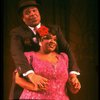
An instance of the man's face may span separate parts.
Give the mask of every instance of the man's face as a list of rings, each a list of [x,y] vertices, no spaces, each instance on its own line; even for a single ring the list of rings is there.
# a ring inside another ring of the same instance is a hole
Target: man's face
[[[25,8],[23,11],[22,18],[25,24],[29,26],[33,27],[40,23],[41,18],[38,8],[34,6],[32,6]]]
[[[42,50],[46,52],[51,52],[55,50],[57,46],[57,41],[56,43],[57,40],[56,35],[47,35],[49,36],[45,36],[41,38],[41,40]]]

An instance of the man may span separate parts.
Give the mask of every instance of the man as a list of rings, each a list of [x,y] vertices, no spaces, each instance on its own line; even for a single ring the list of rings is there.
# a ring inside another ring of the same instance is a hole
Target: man
[[[18,13],[19,14],[21,19],[21,23],[19,27],[15,28],[11,31],[11,54],[17,69],[20,75],[21,76],[30,80],[33,84],[37,84],[41,86],[42,82],[47,81],[47,79],[41,76],[35,74],[28,62],[25,56],[24,57],[24,53],[25,51],[29,51],[34,50],[35,52],[38,48],[38,43],[37,38],[36,29],[40,28],[42,24],[41,22],[41,18],[40,13],[38,9],[39,4],[34,0],[22,0],[19,2]],[[52,26],[46,26],[50,28],[54,27],[56,31],[58,45],[59,51],[60,52],[62,51],[68,54],[69,60],[69,68],[70,76],[72,81],[74,82],[75,79],[77,83],[76,75],[79,75],[79,69],[76,64],[75,59],[74,59],[70,49],[69,48],[67,41],[64,38],[59,27],[50,25]]]

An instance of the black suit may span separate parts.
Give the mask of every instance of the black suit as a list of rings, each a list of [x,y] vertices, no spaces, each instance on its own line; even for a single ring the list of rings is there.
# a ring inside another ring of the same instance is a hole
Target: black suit
[[[21,26],[20,26],[12,30],[10,36],[11,34],[11,54],[13,58],[17,69],[20,74],[21,75],[29,70],[31,70],[31,65],[29,65],[27,60],[25,56],[24,57],[24,52],[27,51],[33,51],[31,50],[37,51],[39,48],[38,44],[34,43],[32,39],[34,36],[33,32],[25,25]],[[57,36],[58,48],[58,52],[61,52],[62,51],[67,53],[69,58],[69,71],[74,70],[74,71],[78,71],[79,73],[79,68],[77,66],[74,58],[67,42],[63,36],[61,31],[59,27],[58,26],[54,26],[50,25],[52,26],[46,26],[48,27],[53,31],[51,32],[55,32]]]

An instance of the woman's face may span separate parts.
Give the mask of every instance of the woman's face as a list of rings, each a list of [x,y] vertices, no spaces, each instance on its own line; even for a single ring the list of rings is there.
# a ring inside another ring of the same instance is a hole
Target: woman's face
[[[22,18],[25,24],[29,26],[33,27],[40,23],[41,18],[38,8],[34,6],[32,6],[25,8],[23,11],[23,13]]]
[[[56,39],[57,41],[56,35],[46,35],[48,36],[43,36],[41,39],[41,48],[44,52],[49,53],[47,52],[51,52],[55,50],[57,46],[57,44]]]

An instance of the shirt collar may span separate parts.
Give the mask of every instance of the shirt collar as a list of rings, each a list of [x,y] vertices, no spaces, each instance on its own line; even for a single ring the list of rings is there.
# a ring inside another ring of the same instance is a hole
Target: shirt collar
[[[41,23],[39,23],[36,27],[37,29],[41,27]],[[28,26],[31,30],[34,30],[34,27]]]

